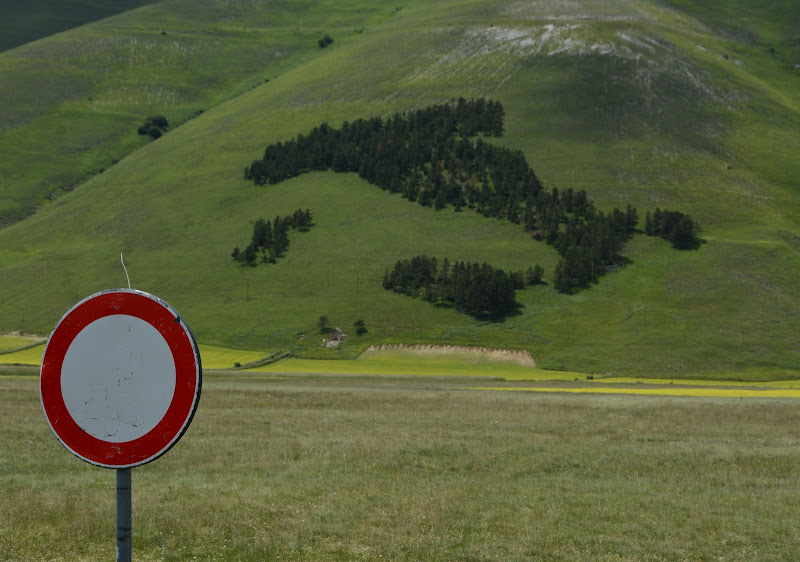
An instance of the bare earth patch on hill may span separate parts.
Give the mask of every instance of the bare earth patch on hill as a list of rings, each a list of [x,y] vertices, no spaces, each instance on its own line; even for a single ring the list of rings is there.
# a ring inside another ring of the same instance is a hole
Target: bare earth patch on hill
[[[486,359],[491,361],[506,362],[529,367],[535,367],[536,363],[530,352],[523,350],[494,349],[485,347],[477,347],[446,345],[442,346],[436,345],[415,345],[393,344],[371,345],[363,354],[378,353],[382,351],[399,351],[413,355],[422,356],[438,356],[451,355],[470,356],[476,359]]]

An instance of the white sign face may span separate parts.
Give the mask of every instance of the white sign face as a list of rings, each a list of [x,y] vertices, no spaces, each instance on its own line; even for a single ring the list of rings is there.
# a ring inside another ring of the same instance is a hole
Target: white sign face
[[[114,443],[132,441],[149,433],[165,415],[173,398],[175,387],[175,368],[169,346],[159,332],[146,321],[127,315],[112,315],[98,319],[87,326],[76,336],[65,355],[61,375],[62,396],[67,409],[73,419],[83,430],[98,439]]]
[[[90,463],[110,468],[126,468],[146,463],[163,454],[180,439],[191,421],[199,400],[201,385],[201,364],[196,342],[180,316],[168,305],[156,297],[140,291],[119,289],[96,294],[78,303],[62,318],[50,336],[43,356],[41,374],[41,399],[47,421],[63,445],[77,456]]]

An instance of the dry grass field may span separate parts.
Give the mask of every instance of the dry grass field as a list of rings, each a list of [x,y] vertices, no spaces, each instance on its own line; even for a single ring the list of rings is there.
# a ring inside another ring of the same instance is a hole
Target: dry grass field
[[[203,394],[195,420],[183,440],[165,456],[133,471],[134,559],[147,560],[792,560],[800,537],[796,501],[800,488],[800,412],[795,399],[709,398],[480,391],[474,378],[249,375],[216,373],[205,377]],[[35,370],[4,369],[0,382],[0,560],[108,560],[114,556],[115,478],[113,472],[85,464],[65,450],[51,433],[42,416]]]

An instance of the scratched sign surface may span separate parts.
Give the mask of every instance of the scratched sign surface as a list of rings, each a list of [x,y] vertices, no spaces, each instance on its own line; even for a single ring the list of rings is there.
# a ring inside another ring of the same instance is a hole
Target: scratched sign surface
[[[152,461],[173,446],[188,428],[199,401],[202,372],[199,353],[195,340],[182,318],[164,301],[141,291],[119,289],[99,293],[81,301],[66,313],[51,334],[44,352],[41,371],[41,399],[46,419],[61,443],[76,456],[93,464],[110,468],[126,468]]]

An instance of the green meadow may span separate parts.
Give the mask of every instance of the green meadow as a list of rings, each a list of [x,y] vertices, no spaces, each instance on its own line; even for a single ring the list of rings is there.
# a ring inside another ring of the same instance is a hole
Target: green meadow
[[[703,373],[677,378],[657,378],[627,377],[544,369],[538,367],[514,354],[496,350],[453,351],[427,347],[423,349],[368,350],[354,360],[334,359],[284,358],[277,361],[263,352],[230,349],[200,344],[199,348],[204,372],[214,375],[293,377],[381,377],[440,378],[471,379],[484,390],[519,390],[537,392],[561,392],[639,394],[680,396],[790,398],[800,397],[800,374],[795,370],[755,369],[718,373],[712,379]],[[0,354],[0,366],[6,374],[20,368],[29,373],[38,372],[45,346],[37,342],[22,349]],[[510,383],[530,383],[515,386]]]
[[[540,369],[610,376],[677,378],[786,378],[796,369],[800,328],[800,223],[799,105],[796,36],[797,6],[784,2],[780,19],[765,2],[738,12],[712,0],[697,3],[671,2],[411,2],[391,7],[368,1],[268,4],[177,0],[151,4],[0,53],[0,148],[3,152],[0,195],[0,331],[47,335],[64,312],[80,299],[104,289],[128,286],[119,258],[123,254],[133,287],[159,295],[182,313],[201,344],[262,354],[290,353],[301,359],[354,359],[371,346],[388,343],[472,346],[530,351]],[[485,219],[473,212],[434,211],[377,189],[353,174],[310,172],[277,185],[258,187],[243,180],[242,171],[270,143],[290,139],[326,121],[335,126],[361,117],[386,116],[463,96],[498,99],[506,110],[505,136],[484,140],[522,151],[546,187],[585,189],[600,210],[635,205],[641,217],[658,207],[687,212],[701,224],[703,242],[697,250],[678,252],[662,240],[636,234],[625,248],[626,263],[577,295],[558,295],[550,284],[559,257],[551,247],[534,241],[517,224]],[[381,289],[382,275],[395,261],[420,254],[483,262],[514,272],[541,263],[547,283],[518,292],[519,313],[500,322],[483,321]],[[309,207],[316,223],[308,233],[291,233],[289,252],[276,264],[243,269],[229,257],[233,247],[247,245],[254,220],[288,214]],[[144,117],[165,114],[172,125],[162,138],[151,142],[135,132]],[[323,349],[317,323],[321,315],[350,335],[338,349]],[[335,41],[323,50],[316,43],[325,33]],[[352,325],[362,319],[368,331],[359,337]]]
[[[203,368],[212,370],[227,369],[256,362],[265,358],[268,354],[263,352],[246,350],[238,350],[209,345],[199,344],[199,349]],[[31,338],[31,342],[27,346],[10,348],[6,352],[2,347],[7,340],[10,346],[18,338],[7,337],[0,340],[0,365],[17,365],[40,366],[45,345],[40,340]]]
[[[479,390],[474,378],[340,377],[211,374],[205,377],[199,409],[186,435],[163,458],[132,470],[134,560],[698,560],[792,560],[796,554],[800,414],[795,399],[637,396]],[[115,545],[115,477],[113,471],[87,465],[62,447],[42,419],[36,374],[0,375],[0,560],[93,560],[113,558]]]
[[[0,354],[8,354],[30,348],[38,345],[42,343],[43,339],[39,337],[32,336],[2,335],[0,338]]]

